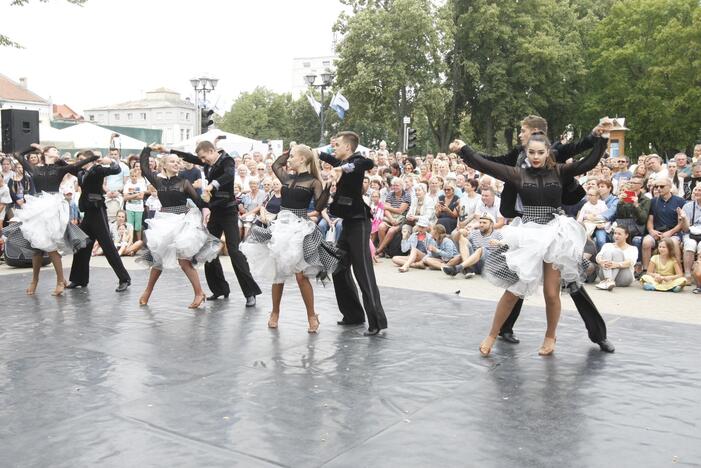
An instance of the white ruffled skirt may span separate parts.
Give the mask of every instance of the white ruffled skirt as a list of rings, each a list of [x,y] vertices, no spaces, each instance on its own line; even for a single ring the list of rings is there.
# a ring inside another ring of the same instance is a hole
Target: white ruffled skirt
[[[160,269],[171,269],[179,267],[178,260],[185,259],[190,260],[194,263],[211,261],[218,257],[221,247],[221,241],[210,234],[203,225],[201,211],[195,207],[190,207],[185,213],[157,212],[153,218],[146,221],[148,228],[145,232],[146,248],[137,260],[140,263]],[[187,208],[183,207],[183,212]]]
[[[581,265],[586,236],[583,226],[571,218],[561,215],[555,215],[553,219],[545,225],[534,222],[522,222],[521,218],[517,218],[509,225],[502,228],[504,246],[489,255],[485,264],[484,275],[491,283],[504,288],[516,295],[522,297],[531,295],[536,292],[543,283],[543,262],[548,263],[561,272],[561,280],[564,284],[581,283]]]
[[[304,210],[298,213],[288,209],[282,209],[276,218],[267,229],[254,226],[245,242],[240,245],[240,250],[247,258],[254,278],[282,284],[286,279],[293,277],[296,273],[301,272],[308,277],[324,277],[333,273],[338,265],[339,252],[331,243],[326,242],[315,224],[308,219]]]
[[[21,234],[21,239],[16,239],[27,247],[45,252],[60,251],[64,252],[69,251],[74,252],[84,247],[89,239],[87,235],[75,225],[69,223],[70,210],[63,194],[42,192],[39,196],[25,195],[25,203],[22,208],[15,211],[15,216],[19,222],[15,235]]]

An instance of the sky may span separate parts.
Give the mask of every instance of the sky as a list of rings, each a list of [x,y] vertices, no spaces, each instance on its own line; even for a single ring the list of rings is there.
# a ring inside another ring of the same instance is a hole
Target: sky
[[[337,0],[90,0],[82,8],[60,0],[43,3],[35,0],[23,7],[10,7],[10,0],[0,0],[0,32],[23,45],[24,49],[0,48],[0,72],[18,82],[20,77],[27,77],[29,89],[56,104],[67,104],[80,113],[87,108],[143,98],[144,92],[161,87],[172,89],[192,98],[194,94],[189,79],[205,75],[220,79],[213,97],[220,111],[227,110],[240,92],[251,91],[257,86],[265,86],[277,92],[291,91],[292,58],[332,54],[333,35],[331,29],[344,6]]]

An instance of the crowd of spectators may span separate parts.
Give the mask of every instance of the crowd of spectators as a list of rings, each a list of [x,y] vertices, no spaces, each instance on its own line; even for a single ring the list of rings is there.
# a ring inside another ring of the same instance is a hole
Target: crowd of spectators
[[[641,155],[634,165],[625,157],[606,157],[596,168],[578,179],[587,194],[577,205],[563,207],[564,213],[577,219],[583,226],[588,238],[585,256],[592,266],[586,273],[587,279],[606,291],[640,282],[645,290],[680,291],[688,284],[696,294],[701,291],[701,148],[700,144],[695,146],[692,158],[681,152],[666,162],[657,154]],[[402,273],[414,268],[440,270],[450,276],[463,275],[466,279],[480,274],[486,259],[502,238],[501,229],[511,221],[500,214],[500,198],[503,182],[479,173],[462,162],[457,155],[442,153],[411,157],[400,152],[392,153],[383,144],[366,154],[376,164],[365,176],[363,191],[372,216],[371,242],[376,261],[383,257],[390,258]],[[108,153],[121,167],[121,173],[106,178],[104,186],[107,211],[115,244],[122,255],[135,255],[143,245],[143,230],[147,228],[147,221],[160,207],[156,193],[141,174],[137,154],[123,155],[114,148]],[[280,210],[281,185],[272,172],[273,154],[253,153],[233,156],[237,165],[235,183],[242,239],[254,224],[269,224]],[[0,185],[0,221],[10,222],[14,210],[21,209],[25,196],[34,193],[32,180],[12,157],[3,155]],[[335,243],[343,230],[343,220],[334,217],[325,209],[320,212],[313,205],[308,208],[308,216],[316,222],[327,240]],[[80,188],[76,177],[68,175],[60,188],[71,208],[71,222],[79,224],[81,215],[77,207]],[[199,166],[182,162],[180,175],[190,181],[199,193],[206,182]],[[330,165],[321,163],[321,178],[335,191],[334,171]],[[150,170],[159,172],[160,158],[156,156],[149,160]],[[66,153],[63,158],[68,162],[82,157],[81,153]],[[39,154],[29,154],[29,162],[41,164]],[[101,254],[97,243],[93,255]]]

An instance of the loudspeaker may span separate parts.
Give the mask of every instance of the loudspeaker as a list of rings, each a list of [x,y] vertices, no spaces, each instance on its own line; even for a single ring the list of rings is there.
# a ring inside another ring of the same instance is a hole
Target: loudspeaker
[[[9,153],[20,152],[26,149],[33,143],[39,143],[39,111],[15,109],[5,109],[1,111],[2,124],[1,122],[2,148],[2,152],[7,154]]]

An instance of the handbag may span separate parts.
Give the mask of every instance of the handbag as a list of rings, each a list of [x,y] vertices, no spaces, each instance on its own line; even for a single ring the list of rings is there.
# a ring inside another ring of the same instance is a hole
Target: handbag
[[[697,242],[701,242],[701,226],[695,226],[695,218],[696,204],[694,200],[694,202],[692,213],[692,218],[690,222],[689,231],[689,237],[693,240]]]
[[[327,231],[325,237],[325,241],[329,242],[334,243],[336,238],[335,231],[335,226],[331,225]]]
[[[258,217],[260,222],[266,225],[268,225],[277,218],[277,214],[269,213],[265,207],[261,207],[259,211],[259,213]]]

